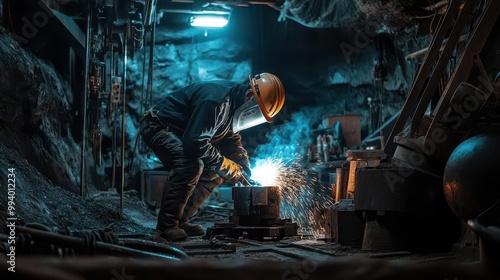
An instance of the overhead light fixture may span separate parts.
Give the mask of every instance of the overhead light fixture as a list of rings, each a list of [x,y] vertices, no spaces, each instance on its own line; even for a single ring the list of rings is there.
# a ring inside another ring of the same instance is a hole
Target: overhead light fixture
[[[187,16],[183,18],[184,22],[188,23],[192,26],[196,27],[215,28],[220,28],[225,27],[228,23],[230,19],[232,8],[226,5],[218,4],[207,4],[197,9],[162,9],[158,12],[161,14],[164,13],[168,13],[187,14]]]
[[[195,15],[190,18],[190,22],[191,26],[200,27],[222,28],[226,26],[230,18],[226,15],[205,14],[201,14],[199,15]]]
[[[201,11],[194,12],[190,18],[190,22],[191,26],[200,27],[216,28],[220,28],[225,27],[228,23],[231,13],[232,9],[225,5],[207,4],[203,6]]]

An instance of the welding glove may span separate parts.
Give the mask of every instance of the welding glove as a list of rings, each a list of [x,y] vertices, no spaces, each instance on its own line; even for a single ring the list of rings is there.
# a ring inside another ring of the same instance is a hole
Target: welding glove
[[[247,178],[250,178],[251,176],[251,171],[249,159],[247,154],[246,153],[238,152],[239,153],[234,153],[228,157],[243,168],[244,174]]]
[[[243,169],[240,165],[229,159],[225,157],[224,158],[220,168],[215,172],[220,176],[228,183],[234,184],[241,181],[243,176]]]

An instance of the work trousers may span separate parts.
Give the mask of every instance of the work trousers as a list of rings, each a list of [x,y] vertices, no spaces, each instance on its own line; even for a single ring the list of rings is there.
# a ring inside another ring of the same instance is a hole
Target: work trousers
[[[162,124],[156,116],[149,110],[141,120],[141,128],[140,133],[145,143],[154,153],[162,163],[166,169],[172,171],[166,183],[163,193],[160,209],[158,216],[157,230],[162,231],[188,221],[192,214],[194,214],[206,198],[211,194],[214,189],[223,183],[223,179],[213,171],[205,168],[202,160],[198,158],[194,158],[185,154],[181,139],[174,133],[169,130],[168,126]]]

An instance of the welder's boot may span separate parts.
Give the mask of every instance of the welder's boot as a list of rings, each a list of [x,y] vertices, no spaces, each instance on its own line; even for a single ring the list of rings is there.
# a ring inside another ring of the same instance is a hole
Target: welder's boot
[[[188,236],[195,236],[204,234],[204,230],[202,226],[194,224],[188,222],[193,215],[200,207],[208,196],[210,196],[211,192],[203,187],[198,185],[194,190],[186,205],[184,209],[183,215],[179,223],[179,227],[185,231]]]
[[[204,229],[201,225],[193,224],[186,222],[182,222],[184,223],[179,224],[179,228],[183,230],[188,236],[199,236],[204,234],[205,233]]]
[[[192,190],[183,186],[167,181],[164,190],[160,210],[158,215],[157,232],[159,232],[159,236],[169,241],[181,241],[187,239],[188,236],[184,230],[178,227],[181,218],[187,201],[192,192]]]
[[[168,241],[182,241],[187,240],[188,236],[184,230],[176,226],[168,228],[167,229],[163,231],[157,230],[157,232],[158,236],[167,240]]]
[[[223,183],[223,179],[218,175],[212,171],[203,170],[205,171],[201,176],[199,181],[192,194],[188,200],[184,209],[182,217],[179,223],[179,228],[183,229],[189,236],[195,236],[204,234],[204,230],[202,226],[190,223],[188,222],[193,215],[200,207],[203,203],[211,194],[214,188],[218,186]]]

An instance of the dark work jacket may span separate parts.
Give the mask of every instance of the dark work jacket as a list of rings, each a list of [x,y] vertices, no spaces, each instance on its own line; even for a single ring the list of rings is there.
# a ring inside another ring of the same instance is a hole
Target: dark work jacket
[[[170,93],[152,108],[154,113],[158,116],[159,120],[182,140],[185,154],[203,160],[206,167],[218,168],[222,163],[224,155],[230,158],[231,154],[239,153],[247,154],[241,143],[241,135],[232,132],[232,120],[235,110],[244,103],[244,93],[250,86],[228,81],[209,81],[194,83]]]

